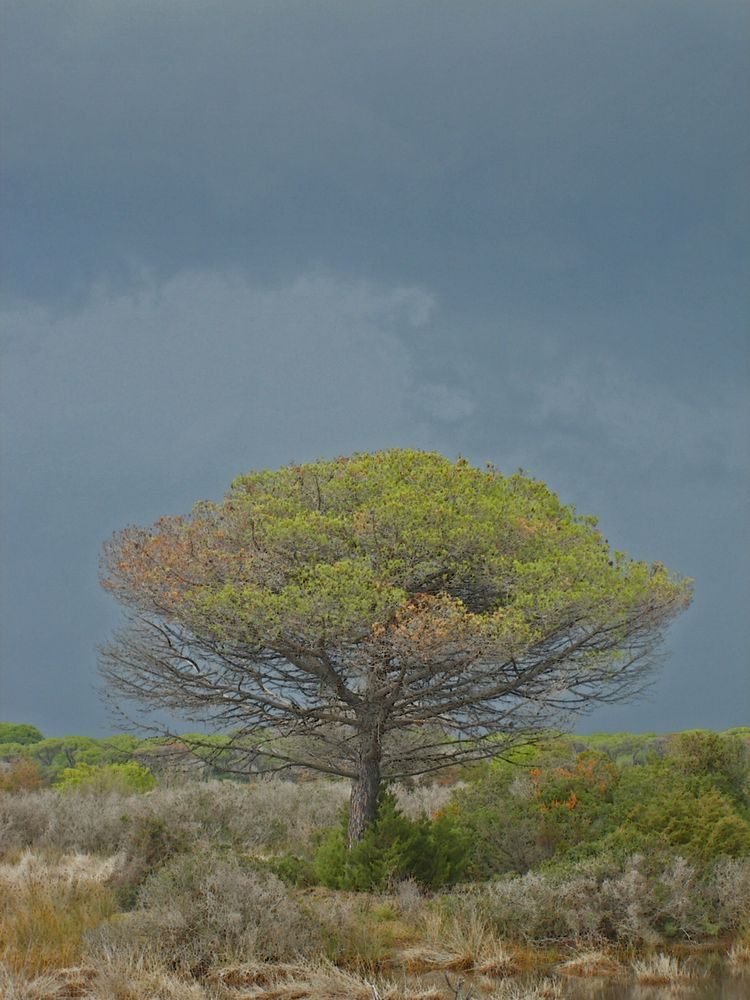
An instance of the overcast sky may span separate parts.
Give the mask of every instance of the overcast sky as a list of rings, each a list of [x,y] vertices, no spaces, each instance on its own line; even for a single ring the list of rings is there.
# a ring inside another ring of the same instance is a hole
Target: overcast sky
[[[749,342],[750,8],[743,0],[339,0],[6,0],[2,4],[3,345],[2,372],[2,661],[0,719],[36,723],[46,734],[106,734],[113,726],[96,694],[96,648],[117,624],[117,608],[97,587],[98,549],[111,532],[221,496],[234,476],[248,470],[390,446],[424,447],[540,477],[582,512],[597,514],[611,544],[696,578],[695,604],[671,630],[666,661],[646,702],[597,710],[578,730],[720,728],[750,723]]]

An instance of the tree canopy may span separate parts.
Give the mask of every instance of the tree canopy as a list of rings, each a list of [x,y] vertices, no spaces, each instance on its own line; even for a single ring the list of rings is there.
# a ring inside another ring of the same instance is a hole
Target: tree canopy
[[[594,518],[579,515],[539,481],[419,451],[391,450],[240,475],[222,501],[199,503],[189,515],[164,517],[151,528],[131,526],[116,534],[103,550],[102,583],[129,610],[128,624],[104,652],[102,669],[119,693],[144,705],[175,710],[236,734],[238,745],[281,766],[300,765],[353,778],[352,835],[358,839],[374,814],[378,781],[499,754],[507,744],[567,720],[593,703],[630,697],[643,687],[668,622],[690,602],[691,583],[672,574],[661,564],[635,561],[609,547]]]
[[[38,728],[30,724],[0,722],[0,744],[13,743],[21,745],[29,745],[43,740],[44,736]]]

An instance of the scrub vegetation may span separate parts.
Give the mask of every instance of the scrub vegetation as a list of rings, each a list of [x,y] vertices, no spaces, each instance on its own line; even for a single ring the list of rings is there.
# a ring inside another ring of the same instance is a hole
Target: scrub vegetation
[[[436,780],[393,783],[381,790],[378,818],[351,850],[347,845],[350,786],[346,780],[262,774],[226,778],[221,755],[195,762],[177,745],[130,737],[45,739],[40,732],[0,746],[0,995],[9,998],[208,998],[431,998],[572,996],[583,978],[686,988],[701,981],[701,959],[721,954],[728,975],[746,977],[750,963],[750,730],[655,735],[618,734],[545,738],[497,760],[449,769]],[[0,737],[17,736],[22,727],[1,725]]]

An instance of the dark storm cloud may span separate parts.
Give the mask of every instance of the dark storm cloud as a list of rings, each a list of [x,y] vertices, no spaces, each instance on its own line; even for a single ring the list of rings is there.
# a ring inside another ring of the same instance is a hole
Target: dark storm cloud
[[[233,276],[192,271],[158,285],[143,284],[127,295],[97,290],[84,307],[66,315],[27,305],[3,314],[6,338],[3,409],[12,431],[4,436],[5,603],[3,713],[12,717],[36,718],[51,730],[92,726],[94,643],[102,640],[113,620],[107,601],[97,592],[96,569],[100,543],[116,528],[133,521],[152,521],[163,513],[187,511],[197,499],[221,495],[235,475],[246,469],[401,443],[436,448],[440,427],[471,412],[473,405],[458,386],[426,383],[419,375],[408,343],[428,325],[434,301],[418,288],[380,288],[314,276],[272,289],[253,287]]]
[[[748,136],[739,102],[746,13],[740,4],[690,2],[570,3],[297,3],[72,1],[11,4],[6,19],[6,206],[22,240],[12,262],[19,289],[38,291],[39,281],[63,289],[105,269],[115,274],[140,260],[165,271],[231,259],[268,272],[297,273],[312,261],[379,272],[400,281],[438,282],[453,294],[478,295],[491,310],[501,300],[556,303],[633,290],[633,280],[689,284],[696,269],[723,277],[745,235],[737,209]],[[695,244],[713,233],[713,256]]]
[[[3,518],[5,527],[2,712],[60,731],[94,728],[102,718],[90,693],[95,643],[105,637],[115,615],[96,589],[96,556],[101,540],[124,523],[187,508],[197,497],[217,496],[242,469],[364,448],[412,444],[530,469],[587,512],[599,513],[612,543],[697,577],[697,603],[673,633],[671,662],[648,705],[598,715],[601,725],[662,728],[740,723],[747,717],[747,510],[748,124],[744,99],[749,9],[732,2],[484,2],[336,3],[165,0],[26,2],[5,3],[2,83],[5,241]]]

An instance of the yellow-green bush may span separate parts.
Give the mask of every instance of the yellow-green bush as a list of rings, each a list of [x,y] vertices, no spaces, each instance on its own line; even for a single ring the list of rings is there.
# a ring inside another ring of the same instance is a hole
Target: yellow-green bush
[[[73,788],[98,793],[103,793],[115,791],[124,793],[150,791],[156,784],[156,780],[151,772],[146,768],[134,761],[97,766],[81,762],[74,767],[64,768],[55,786],[63,791]]]

